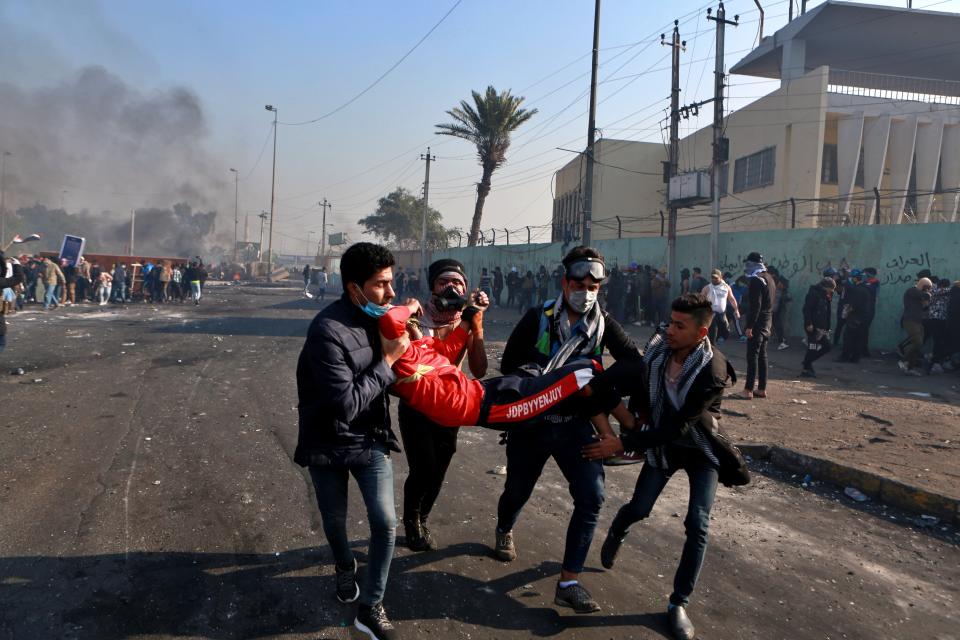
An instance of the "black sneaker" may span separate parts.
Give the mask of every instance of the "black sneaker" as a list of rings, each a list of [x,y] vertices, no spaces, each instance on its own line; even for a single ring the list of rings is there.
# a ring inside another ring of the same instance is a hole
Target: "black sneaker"
[[[396,640],[397,637],[395,629],[387,616],[382,603],[377,603],[371,606],[359,605],[357,615],[354,622],[355,628],[363,633],[372,640]]]
[[[356,579],[357,562],[355,558],[350,569],[342,569],[335,565],[336,573],[336,596],[339,602],[344,603],[352,603],[358,599],[360,592]]]
[[[801,371],[800,376],[810,378],[816,378],[815,370],[811,367],[806,367]]]
[[[595,601],[587,590],[580,583],[574,583],[562,589],[558,583],[556,590],[555,600],[555,604],[572,608],[577,613],[583,614],[596,612],[601,609],[600,605]]]
[[[625,536],[616,536],[612,529],[609,530],[601,548],[600,554],[602,566],[607,569],[612,569]]]

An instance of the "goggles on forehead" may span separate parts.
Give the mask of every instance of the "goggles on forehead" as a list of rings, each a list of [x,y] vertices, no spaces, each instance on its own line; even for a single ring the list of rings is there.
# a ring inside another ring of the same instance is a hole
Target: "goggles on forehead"
[[[589,276],[598,282],[605,280],[607,276],[605,266],[603,262],[595,258],[587,258],[577,261],[565,266],[565,275],[568,280],[582,280]]]

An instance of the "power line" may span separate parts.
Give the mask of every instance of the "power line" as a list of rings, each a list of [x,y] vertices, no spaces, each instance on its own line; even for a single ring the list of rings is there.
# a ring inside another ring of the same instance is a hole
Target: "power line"
[[[290,123],[279,123],[287,126],[300,126],[315,123],[327,118],[337,113],[356,101],[376,86],[394,70],[416,50],[449,16],[462,2],[462,0],[456,0],[449,10],[428,30],[424,36],[398,60],[375,80],[360,92],[336,108],[322,115],[312,119],[300,122]]]

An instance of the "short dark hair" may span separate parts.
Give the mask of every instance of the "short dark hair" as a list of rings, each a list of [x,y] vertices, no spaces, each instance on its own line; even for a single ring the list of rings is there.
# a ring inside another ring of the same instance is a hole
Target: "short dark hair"
[[[604,261],[603,256],[595,249],[591,247],[581,245],[575,247],[568,252],[562,261],[563,265],[565,266],[586,258],[592,258]]]
[[[693,270],[694,273],[702,273],[702,271],[700,267],[694,267]]]
[[[712,304],[706,297],[699,293],[688,293],[680,296],[673,300],[671,306],[671,310],[692,315],[698,324],[703,327],[709,327],[713,318]]]
[[[377,272],[395,265],[394,255],[385,247],[373,243],[361,242],[351,246],[345,251],[340,260],[341,277],[344,285],[352,282],[361,286]]]

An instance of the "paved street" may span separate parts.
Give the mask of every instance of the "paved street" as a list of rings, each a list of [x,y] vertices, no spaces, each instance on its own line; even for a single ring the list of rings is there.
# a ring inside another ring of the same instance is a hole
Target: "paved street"
[[[291,460],[296,440],[295,360],[317,304],[300,299],[297,289],[210,285],[201,305],[63,308],[46,313],[33,308],[11,317],[8,349],[0,361],[0,638],[348,638],[353,609],[335,603],[331,561],[307,477]],[[742,490],[720,489],[711,526],[711,546],[690,613],[702,638],[958,638],[960,555],[954,530],[917,530],[892,511],[885,516],[834,499],[832,490],[806,491],[788,477],[756,473],[754,483]],[[506,461],[495,431],[461,430],[459,449],[431,522],[442,547],[434,553],[412,554],[398,543],[385,604],[402,637],[477,638],[667,638],[663,612],[682,542],[686,478],[676,476],[649,521],[634,529],[613,572],[599,567],[599,543],[617,507],[630,496],[639,465],[607,470],[607,501],[584,581],[604,608],[598,615],[577,616],[552,604],[570,501],[560,471],[550,462],[515,531],[519,559],[508,565],[491,558],[496,502],[505,477],[492,472]],[[350,524],[361,560],[365,549],[365,516],[353,485]],[[505,317],[488,328],[490,355],[497,354],[511,325]],[[955,430],[956,417],[947,397],[931,409]],[[394,457],[398,499],[407,468],[402,455]],[[783,409],[777,429],[807,425]],[[13,367],[26,368],[26,376],[8,375]]]

